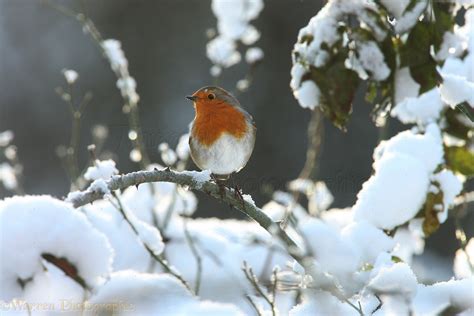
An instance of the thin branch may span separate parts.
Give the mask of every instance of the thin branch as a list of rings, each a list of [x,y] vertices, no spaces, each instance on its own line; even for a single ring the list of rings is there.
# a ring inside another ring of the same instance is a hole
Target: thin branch
[[[272,312],[272,316],[276,316],[276,311],[275,307],[274,300],[270,299],[266,293],[262,290],[260,286],[257,278],[253,271],[253,269],[248,265],[246,261],[245,262],[244,260],[242,269],[247,279],[252,285],[258,294],[270,305]]]
[[[197,250],[193,237],[190,234],[187,225],[187,218],[183,218],[183,228],[186,241],[196,261],[196,269],[195,287],[194,291],[196,295],[199,295],[200,286],[201,282],[202,270],[202,259],[200,255]]]
[[[258,308],[256,304],[251,297],[247,295],[246,298],[249,302],[250,304],[256,312],[258,316],[263,316]]]
[[[192,293],[192,291],[187,281],[183,279],[181,275],[163,259],[152,250],[142,239],[138,238],[146,250],[152,258],[156,260],[164,269],[168,273],[172,275],[176,278]],[[120,199],[115,191],[112,193],[116,200],[118,205],[112,204],[120,212],[124,219],[129,225],[133,231],[138,237],[140,236],[139,232],[130,219],[126,213],[125,209],[124,209]]]

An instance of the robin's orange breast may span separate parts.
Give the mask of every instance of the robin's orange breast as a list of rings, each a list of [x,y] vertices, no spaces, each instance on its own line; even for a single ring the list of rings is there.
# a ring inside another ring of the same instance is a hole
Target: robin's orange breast
[[[223,133],[227,133],[239,139],[243,137],[247,130],[247,125],[244,114],[234,107],[222,102],[223,103],[211,104],[213,105],[207,104],[196,103],[196,115],[193,126],[192,132],[193,136],[203,145],[208,146],[212,145]]]

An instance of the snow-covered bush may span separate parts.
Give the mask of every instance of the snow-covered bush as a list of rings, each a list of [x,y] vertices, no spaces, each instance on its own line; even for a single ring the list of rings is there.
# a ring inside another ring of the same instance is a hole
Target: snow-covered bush
[[[130,129],[128,136],[134,147],[129,157],[141,165],[143,170],[122,175],[113,160],[102,157],[97,141],[107,137],[106,127],[97,127],[93,132],[95,144],[88,148],[93,158],[83,173],[71,172],[71,181],[76,189],[63,200],[48,196],[17,195],[0,201],[0,309],[6,313],[32,315],[64,312],[74,315],[92,315],[100,312],[125,315],[435,315],[446,313],[469,315],[473,312],[473,290],[474,243],[458,225],[457,233],[461,246],[454,259],[454,274],[450,280],[423,273],[423,267],[416,267],[415,256],[423,253],[426,239],[452,216],[459,223],[458,207],[474,201],[472,192],[465,192],[463,185],[474,176],[474,156],[472,152],[474,76],[474,8],[461,2],[366,0],[331,0],[300,31],[294,49],[290,85],[299,104],[314,111],[320,110],[337,126],[344,129],[350,115],[354,93],[362,81],[366,83],[368,101],[376,104],[374,112],[378,124],[383,124],[389,114],[412,127],[379,143],[373,153],[373,173],[360,190],[355,205],[342,209],[330,209],[334,197],[324,183],[308,177],[295,179],[288,184],[288,192],[279,191],[260,209],[247,194],[240,199],[235,189],[227,188],[223,192],[211,179],[210,172],[185,171],[189,157],[188,134],[183,135],[175,147],[163,142],[158,148],[164,166],[150,163],[144,147],[137,114],[139,98],[135,81],[128,72],[128,62],[118,40],[104,40],[92,21],[82,14],[76,17],[98,45],[117,77],[117,86],[124,100],[123,112],[129,117]],[[218,20],[218,35],[207,44],[207,55],[217,67],[229,67],[241,60],[236,44],[252,45],[261,36],[249,22],[257,18],[263,7],[262,0],[212,0],[212,9]],[[201,191],[248,215],[250,220],[192,218],[199,202],[193,191]],[[11,192],[18,188],[21,169],[11,142],[14,134],[7,131],[0,134],[0,151],[4,156],[0,165],[0,183]],[[250,65],[264,57],[261,49],[248,48],[245,58]],[[79,76],[73,70],[64,70],[67,85],[75,84]],[[454,18],[459,15],[464,16],[464,25],[457,25]],[[62,90],[60,94],[66,101],[72,99]],[[78,161],[69,159],[75,170]]]

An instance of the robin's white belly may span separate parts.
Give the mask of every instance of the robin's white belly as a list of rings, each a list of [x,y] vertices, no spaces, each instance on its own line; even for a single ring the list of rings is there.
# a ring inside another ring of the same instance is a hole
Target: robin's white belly
[[[249,131],[245,136],[239,139],[229,134],[225,133],[215,142],[211,146],[207,147],[200,144],[195,139],[191,137],[190,140],[191,156],[198,167],[202,170],[210,170],[212,174],[221,175],[228,175],[241,170],[247,163],[253,151],[255,140],[255,133]]]

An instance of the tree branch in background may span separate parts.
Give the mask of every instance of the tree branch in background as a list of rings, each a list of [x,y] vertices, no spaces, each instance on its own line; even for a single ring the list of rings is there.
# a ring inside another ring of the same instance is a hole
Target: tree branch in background
[[[318,159],[320,152],[323,137],[324,129],[324,124],[322,112],[317,108],[313,110],[311,119],[308,126],[307,133],[308,145],[306,155],[306,159],[305,164],[298,178],[315,180],[317,175],[318,169]]]
[[[135,150],[139,151],[140,157],[139,161],[141,167],[144,168],[150,164],[150,160],[147,153],[143,137],[138,110],[138,99],[130,97],[130,95],[121,93],[124,100],[124,104],[123,111],[127,116],[129,120],[129,124],[130,128],[133,133],[133,137],[129,137]],[[104,56],[107,56],[103,45],[104,39],[92,20],[83,12],[76,12],[67,7],[53,2],[49,0],[41,0],[47,5],[59,12],[74,19],[81,24],[86,33],[90,35]],[[130,78],[127,70],[112,69],[118,80],[122,80]]]

